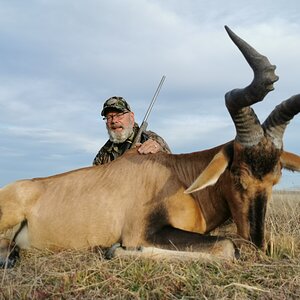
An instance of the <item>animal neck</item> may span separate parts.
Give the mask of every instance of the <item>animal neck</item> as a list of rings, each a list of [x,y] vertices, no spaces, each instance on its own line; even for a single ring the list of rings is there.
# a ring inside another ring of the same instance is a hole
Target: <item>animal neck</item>
[[[200,174],[206,167],[223,145],[207,150],[196,152],[185,154],[174,155],[175,161],[173,165],[174,171],[177,175],[179,179],[186,188],[190,186]]]
[[[191,194],[190,194],[199,205],[207,223],[207,230],[209,231],[216,227],[230,217],[230,213],[226,198],[231,195],[229,195],[219,188],[207,188]],[[176,173],[178,178],[186,188],[190,186],[199,175],[207,166],[213,158],[220,150],[224,145],[219,146],[208,150],[186,154],[174,155],[173,173]],[[224,173],[220,179],[225,181],[230,180],[227,175],[229,173]],[[218,212],[216,215],[216,209]]]

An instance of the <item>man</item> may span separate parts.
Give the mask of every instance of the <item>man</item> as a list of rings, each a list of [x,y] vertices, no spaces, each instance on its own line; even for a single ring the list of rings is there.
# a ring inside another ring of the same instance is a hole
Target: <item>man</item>
[[[93,165],[105,164],[115,159],[123,154],[127,150],[130,148],[138,132],[139,127],[134,118],[134,112],[132,112],[130,107],[124,98],[114,96],[105,101],[101,114],[106,122],[106,127],[110,138],[100,150],[93,161]],[[160,151],[171,153],[168,145],[162,138],[152,131],[144,131],[141,136],[141,144],[138,149],[139,154],[143,154],[156,153]]]

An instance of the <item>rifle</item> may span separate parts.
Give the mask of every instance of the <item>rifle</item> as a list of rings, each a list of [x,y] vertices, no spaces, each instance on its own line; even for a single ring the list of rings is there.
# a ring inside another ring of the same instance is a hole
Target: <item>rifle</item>
[[[140,142],[142,132],[146,130],[148,125],[148,124],[147,120],[150,114],[154,104],[157,98],[161,88],[163,84],[166,77],[167,76],[163,75],[161,80],[154,95],[146,113],[144,117],[143,121],[135,138],[130,148],[132,148],[139,142]]]

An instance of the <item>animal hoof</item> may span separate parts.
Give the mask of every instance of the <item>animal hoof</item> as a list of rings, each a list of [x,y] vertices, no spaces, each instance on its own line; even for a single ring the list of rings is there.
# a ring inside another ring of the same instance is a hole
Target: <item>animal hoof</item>
[[[120,247],[122,247],[120,243],[116,243],[114,244],[104,252],[104,257],[105,259],[109,259],[109,260],[113,258],[114,258],[116,249]]]
[[[9,254],[10,255],[3,257],[5,256],[0,257],[0,268],[4,269],[7,268],[12,268],[14,267],[16,263],[19,258],[19,249],[18,247],[14,247]]]
[[[241,252],[239,248],[233,243],[234,247],[234,255],[235,259],[239,260],[241,257]]]
[[[0,261],[0,268],[4,269],[6,268],[10,269],[8,268],[12,268],[14,267],[17,260],[17,258],[14,258],[12,259],[9,258],[4,260],[2,258]]]

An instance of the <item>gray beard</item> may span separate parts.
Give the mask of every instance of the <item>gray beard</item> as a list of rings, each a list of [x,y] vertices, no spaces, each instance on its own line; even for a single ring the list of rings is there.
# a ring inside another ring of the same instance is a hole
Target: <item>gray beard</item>
[[[117,144],[125,142],[132,134],[133,132],[133,128],[131,127],[126,127],[128,128],[123,128],[122,132],[115,132],[112,130],[108,128],[107,128],[109,136],[110,141],[114,142],[112,143],[117,143]]]

